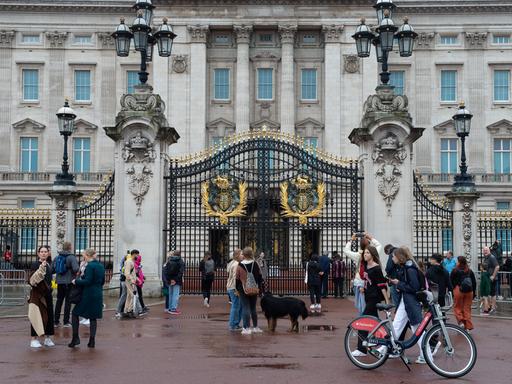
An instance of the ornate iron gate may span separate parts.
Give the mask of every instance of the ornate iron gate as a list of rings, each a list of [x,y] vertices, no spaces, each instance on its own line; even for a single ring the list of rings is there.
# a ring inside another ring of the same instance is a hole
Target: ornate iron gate
[[[102,262],[107,270],[112,270],[113,266],[113,246],[114,238],[113,233],[114,227],[113,216],[114,208],[113,204],[114,190],[114,174],[100,186],[97,192],[84,199],[75,211],[75,250],[78,257],[81,257],[81,252],[87,248],[94,248],[98,254],[100,262]]]
[[[304,144],[304,139],[271,131],[254,131],[226,138],[222,144],[196,155],[178,159],[171,159],[168,181],[168,250],[181,250],[186,264],[185,293],[197,293],[201,290],[198,265],[206,250],[211,252],[218,268],[213,292],[225,292],[225,267],[234,249],[250,246],[259,254],[264,253],[268,276],[267,283],[272,293],[301,294],[306,292],[303,267],[310,255],[341,250],[352,233],[361,227],[361,182],[356,161],[337,158]]]
[[[414,255],[418,261],[426,262],[433,253],[442,253],[453,249],[453,212],[449,207],[449,203],[446,198],[438,196],[425,185],[421,182],[421,177],[414,172],[414,188],[413,192],[415,200],[415,208],[413,213],[414,219]]]

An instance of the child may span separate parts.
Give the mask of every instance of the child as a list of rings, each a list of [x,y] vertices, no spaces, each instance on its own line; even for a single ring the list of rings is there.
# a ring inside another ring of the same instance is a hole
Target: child
[[[490,307],[490,295],[491,283],[490,276],[485,267],[483,263],[479,263],[479,268],[481,276],[480,285],[480,296],[481,300],[480,304],[482,315],[487,316],[489,315]]]

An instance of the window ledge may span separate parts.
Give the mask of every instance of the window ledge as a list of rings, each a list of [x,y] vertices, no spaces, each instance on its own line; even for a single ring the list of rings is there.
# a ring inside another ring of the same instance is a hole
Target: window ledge
[[[230,99],[223,100],[219,99],[212,99],[211,102],[211,104],[224,105],[232,104],[232,100]]]
[[[460,103],[457,101],[440,101],[440,106],[443,107],[447,107],[456,106]]]
[[[92,101],[74,101],[73,104],[75,106],[92,106]]]
[[[512,106],[512,101],[493,101],[493,108],[510,107]]]
[[[312,98],[312,100],[306,99],[301,99],[300,102],[300,104],[318,104],[320,103],[318,99],[313,100]]]
[[[21,101],[20,102],[20,106],[23,107],[40,107],[40,101],[38,100],[28,101],[30,100],[23,100]]]
[[[273,103],[275,101],[272,97],[272,99],[256,99],[256,103]]]

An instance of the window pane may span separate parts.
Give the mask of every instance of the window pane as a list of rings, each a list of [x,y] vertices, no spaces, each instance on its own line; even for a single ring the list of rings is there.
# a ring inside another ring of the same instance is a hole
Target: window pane
[[[496,204],[497,211],[498,210],[509,210],[510,208],[510,202],[508,201],[498,201]]]
[[[76,44],[85,45],[92,44],[92,36],[90,35],[77,35],[79,36],[74,36],[74,43]]]
[[[39,84],[38,71],[37,69],[25,69],[22,71],[23,77],[23,100],[38,100],[38,88]]]
[[[77,252],[81,252],[88,248],[88,231],[86,227],[77,227],[75,230],[75,249]]]
[[[40,39],[39,35],[23,35],[22,38],[22,42],[25,43],[40,43]]]
[[[306,100],[317,100],[317,69],[303,69],[302,72],[302,87],[301,85],[302,90],[301,99]]]
[[[446,45],[453,45],[457,44],[457,40],[458,41],[456,36],[441,36],[441,44]]]
[[[404,93],[404,71],[391,71],[390,74],[390,85],[394,86],[395,88],[394,90],[395,94],[399,95],[403,95]]]
[[[26,209],[31,209],[35,208],[35,200],[22,200],[21,203],[21,208]]]
[[[273,69],[269,68],[259,68],[258,71],[258,99],[273,99],[273,90],[272,77]]]
[[[90,172],[90,138],[74,138],[73,141],[74,142],[73,147],[73,168],[74,172],[78,173],[85,172]]]
[[[90,94],[90,70],[76,70],[75,73],[75,101],[91,101]]]
[[[503,155],[503,168],[502,173],[509,174],[510,172],[510,152],[504,152]]]
[[[303,37],[303,43],[307,43],[311,44],[316,43],[316,35],[309,34],[305,34]]]
[[[494,35],[493,38],[493,43],[496,44],[510,44],[510,36],[504,35]]]
[[[441,71],[441,101],[456,101],[456,83],[457,71],[449,70]]]
[[[494,139],[494,150],[500,150],[501,148],[501,139]]]
[[[37,172],[38,168],[38,138],[29,138],[25,137],[21,138],[20,145],[20,167],[22,172]]]
[[[134,90],[134,86],[140,84],[138,72],[136,71],[127,71],[127,93],[134,93],[135,89]]]
[[[453,237],[453,233],[451,228],[444,228],[442,231],[442,250],[444,251],[448,251],[453,249],[453,240],[452,242]]]
[[[510,71],[504,70],[495,70],[494,73],[494,101],[508,101],[509,99]]]
[[[214,69],[214,99],[221,100],[229,100],[230,94],[229,73],[230,73],[229,69],[221,68],[223,69]]]
[[[457,152],[450,152],[450,173],[454,174],[457,173]]]
[[[259,38],[260,42],[272,42],[272,36],[274,35],[270,34],[261,34],[259,35],[260,39]]]

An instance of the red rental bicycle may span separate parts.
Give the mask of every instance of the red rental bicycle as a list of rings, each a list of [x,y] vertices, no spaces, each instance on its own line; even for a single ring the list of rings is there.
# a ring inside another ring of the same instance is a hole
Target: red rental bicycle
[[[426,331],[421,347],[426,363],[435,373],[448,378],[459,378],[470,372],[476,363],[477,355],[477,349],[474,341],[467,331],[457,325],[446,323],[446,317],[445,313],[451,306],[441,308],[437,302],[437,292],[425,292],[429,310],[425,312],[422,322],[410,339],[400,342],[392,327],[391,314],[392,304],[378,304],[377,308],[386,313],[386,318],[382,320],[372,316],[361,316],[352,321],[348,326],[344,341],[345,351],[351,362],[359,368],[369,370],[377,368],[385,363],[390,356],[400,358],[409,369],[404,357],[404,351],[414,346]],[[359,344],[367,351],[359,356],[353,356],[352,351],[356,350]],[[431,320],[433,325],[427,330]]]

